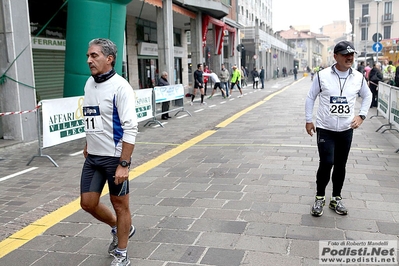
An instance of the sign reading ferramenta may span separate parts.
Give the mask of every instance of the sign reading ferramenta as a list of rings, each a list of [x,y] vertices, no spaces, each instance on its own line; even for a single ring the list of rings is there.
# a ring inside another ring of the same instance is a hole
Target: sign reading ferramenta
[[[65,50],[66,42],[66,40],[60,39],[47,38],[37,37],[32,37],[32,48],[37,49],[56,50]]]

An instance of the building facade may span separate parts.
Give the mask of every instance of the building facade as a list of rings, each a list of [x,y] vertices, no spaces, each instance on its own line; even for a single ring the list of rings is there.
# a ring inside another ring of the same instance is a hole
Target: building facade
[[[287,45],[286,41],[273,31],[273,23],[272,19],[273,9],[273,0],[238,0],[237,17],[238,23],[243,26],[240,36],[240,46],[238,47],[241,57],[241,64],[250,70],[254,68],[259,69],[264,66],[267,80],[276,76],[276,70],[285,67],[288,69],[293,69],[295,51],[291,47]]]
[[[324,46],[321,41],[328,40],[328,37],[321,34],[314,33],[306,29],[302,30],[298,30],[291,26],[291,28],[287,30],[283,30],[279,32],[280,36],[288,41],[288,45],[295,50],[295,60],[299,71],[307,71],[315,67],[319,66],[323,66],[322,58],[323,48]]]
[[[118,46],[121,57],[121,74],[128,80],[134,89],[155,87],[161,71],[170,73],[171,84],[181,83],[190,91],[192,73],[198,63],[206,63],[211,69],[218,70],[223,62],[228,67],[235,64],[240,65],[244,57],[247,66],[265,66],[271,78],[272,68],[281,61],[292,62],[293,52],[281,39],[272,36],[272,0],[235,1],[231,0],[151,0],[135,1],[125,0],[119,2],[126,2],[126,21],[123,47]],[[38,101],[71,96],[83,95],[83,84],[73,86],[79,88],[72,93],[65,79],[69,56],[79,57],[84,66],[86,51],[68,52],[67,34],[68,1],[60,0],[27,1],[23,0],[2,0],[0,10],[0,34],[1,74],[6,73],[12,78],[0,83],[0,113],[19,110],[34,110]],[[37,123],[35,113],[28,113],[23,116],[0,116],[0,138],[24,141],[38,140]],[[94,20],[86,23],[102,25],[101,18]],[[241,46],[246,45],[246,53],[243,58]],[[88,1],[89,2],[114,2],[110,0]],[[68,0],[78,6],[81,2],[74,0]],[[84,10],[88,3],[76,8]],[[91,74],[87,67],[87,77]],[[86,37],[83,32],[80,36]]]
[[[350,10],[350,20],[352,27],[351,39],[355,46],[360,52],[357,59],[359,61],[366,61],[372,63],[386,59],[393,61],[394,65],[399,65],[399,21],[394,17],[399,15],[399,0],[349,0]]]

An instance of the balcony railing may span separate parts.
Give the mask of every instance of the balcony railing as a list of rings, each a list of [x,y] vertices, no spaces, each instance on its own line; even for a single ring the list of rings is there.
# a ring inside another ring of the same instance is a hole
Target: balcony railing
[[[367,26],[369,22],[369,18],[367,17],[361,17],[363,18],[359,19],[359,25],[362,26]]]
[[[385,13],[387,14],[383,14],[382,17],[382,23],[386,24],[390,23],[389,24],[393,23],[394,19],[394,14],[390,13]]]

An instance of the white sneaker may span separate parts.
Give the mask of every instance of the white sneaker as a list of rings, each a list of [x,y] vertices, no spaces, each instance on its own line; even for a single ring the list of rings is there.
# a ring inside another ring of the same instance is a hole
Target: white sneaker
[[[201,105],[207,105],[207,103],[206,102],[202,102]]]
[[[243,95],[240,95],[236,98],[240,98],[244,96]]]
[[[193,104],[193,102],[191,100],[190,103],[191,107]]]

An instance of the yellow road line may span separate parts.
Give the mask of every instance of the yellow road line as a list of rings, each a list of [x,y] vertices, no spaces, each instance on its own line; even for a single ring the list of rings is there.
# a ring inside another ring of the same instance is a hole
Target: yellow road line
[[[80,198],[77,199],[53,212],[48,214],[15,233],[0,243],[0,258],[15,250],[34,238],[40,235],[48,229],[79,210],[80,210]],[[217,132],[213,130],[209,130],[169,151],[133,169],[129,173],[129,181],[150,170],[176,155],[193,146],[199,142]],[[108,187],[105,185],[102,195],[103,196],[109,193]]]
[[[287,86],[280,90],[273,93],[268,96],[263,100],[252,105],[235,114],[229,118],[222,122],[217,125],[216,127],[222,128],[225,127],[243,115],[247,113],[252,110],[268,101],[277,95],[281,93],[290,87],[292,85],[288,86]]]
[[[48,214],[20,230],[4,240],[0,244],[0,258],[17,249],[23,245],[41,234],[51,227],[79,210],[80,210],[80,197],[70,203]],[[178,154],[195,145],[215,133],[215,130],[209,130],[196,137],[195,137],[155,158],[131,170],[129,174],[129,181],[152,169]],[[239,112],[217,126],[218,127],[225,127],[246,113],[252,110],[287,89],[288,87],[283,88],[283,89],[273,93],[261,101]],[[102,195],[103,196],[109,193],[107,186],[105,186]]]
[[[262,143],[205,143],[203,144],[197,144],[194,146],[199,147],[252,147],[250,146],[259,147],[285,147],[302,148],[306,148],[317,149],[317,145],[298,144],[294,144]],[[144,145],[148,145],[177,146],[182,144],[174,143],[163,143],[159,142],[155,143],[149,142],[136,142]],[[351,147],[351,150],[373,151],[377,151],[382,152],[386,150],[380,148],[358,147]]]

